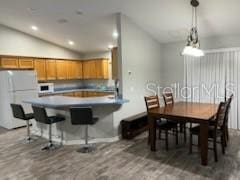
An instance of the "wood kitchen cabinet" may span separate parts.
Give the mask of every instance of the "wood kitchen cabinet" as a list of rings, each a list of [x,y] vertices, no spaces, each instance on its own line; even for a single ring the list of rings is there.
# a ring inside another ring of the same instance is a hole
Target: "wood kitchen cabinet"
[[[46,79],[49,80],[55,80],[56,78],[56,60],[52,60],[48,59],[46,61],[46,76],[47,74]]]
[[[116,80],[117,78],[118,80],[118,48],[116,47],[114,48],[113,48],[111,52],[112,54],[112,79]]]
[[[109,63],[107,59],[100,59],[102,60],[97,60],[95,61],[96,65],[96,78],[99,79],[108,79],[109,77],[109,73],[108,69]]]
[[[64,93],[63,96],[74,97],[75,97],[75,93],[74,92],[70,92],[68,93]]]
[[[23,69],[34,68],[34,62],[33,58],[19,58],[19,68]]]
[[[34,59],[34,69],[36,70],[38,79],[39,81],[48,79],[46,77],[46,63],[45,59]]]
[[[56,60],[56,71],[57,79],[59,80],[63,80],[67,79],[68,73],[67,69],[68,63],[68,61],[60,60]]]
[[[0,68],[11,68],[28,69],[33,68],[37,71],[38,79],[39,81],[53,80],[82,79],[109,79],[109,63],[108,59],[102,58],[86,60],[82,61],[83,60],[64,60],[46,59],[25,57],[3,56],[0,60]]]
[[[18,58],[4,57],[2,58],[1,59],[1,67],[4,68],[19,68],[19,65]]]
[[[109,78],[109,74],[108,67],[109,64],[107,59],[96,59],[94,60],[89,60],[83,61],[83,78],[86,79],[107,79]]]
[[[67,79],[82,79],[83,75],[82,68],[82,62],[80,61],[68,61],[67,64]]]
[[[77,97],[83,97],[83,92],[81,91],[77,91],[79,92],[74,92],[74,96]]]
[[[83,78],[86,79],[95,79],[96,77],[96,65],[95,60],[85,60],[87,61],[83,61]]]

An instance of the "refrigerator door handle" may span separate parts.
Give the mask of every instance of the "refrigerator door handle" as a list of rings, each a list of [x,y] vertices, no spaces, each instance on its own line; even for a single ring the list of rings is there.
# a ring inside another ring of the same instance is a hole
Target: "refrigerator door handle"
[[[8,77],[8,83],[9,91],[13,92],[14,90],[14,86],[13,81],[11,77]]]

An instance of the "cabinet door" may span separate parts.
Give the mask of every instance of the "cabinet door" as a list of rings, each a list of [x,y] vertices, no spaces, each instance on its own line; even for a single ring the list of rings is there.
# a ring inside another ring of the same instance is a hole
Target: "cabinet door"
[[[34,62],[32,58],[19,58],[19,68],[23,69],[34,68]]]
[[[112,79],[118,79],[118,51],[117,47],[116,47],[112,49]]]
[[[86,91],[82,91],[82,97],[88,97],[88,92]]]
[[[68,61],[62,60],[56,60],[56,69],[57,79],[62,80],[67,79],[67,72],[68,74],[67,67]]]
[[[74,68],[74,61],[67,61],[67,79],[75,79]]]
[[[74,92],[75,97],[83,97],[83,92],[79,91],[80,92]]]
[[[74,97],[75,95],[75,93],[73,92],[69,92],[71,93],[64,93],[63,96]]]
[[[67,70],[67,75],[68,79],[82,79],[82,62],[80,61],[68,61]]]
[[[96,70],[95,61],[91,60],[86,60],[88,61],[83,61],[83,75],[84,79],[92,79],[96,78]]]
[[[46,63],[45,59],[34,59],[34,69],[36,70],[38,79],[38,80],[42,81],[40,80],[46,80]]]
[[[46,68],[47,80],[55,80],[56,78],[56,60],[46,60]]]
[[[76,79],[82,79],[83,77],[83,66],[81,61],[75,61],[74,64],[74,70]]]
[[[109,70],[108,65],[108,60],[103,59],[101,60],[97,60],[95,61],[96,65],[96,75],[97,79],[108,79],[109,77],[109,73],[108,68]]]
[[[19,58],[1,58],[1,67],[4,68],[19,68],[18,59]]]

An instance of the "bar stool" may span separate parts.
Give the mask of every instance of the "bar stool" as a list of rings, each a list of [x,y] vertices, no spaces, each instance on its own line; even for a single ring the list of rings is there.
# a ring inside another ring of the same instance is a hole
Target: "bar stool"
[[[47,114],[45,108],[40,106],[34,106],[33,104],[32,108],[34,113],[34,116],[37,122],[49,125],[49,141],[48,145],[47,145],[41,149],[44,150],[49,150],[57,148],[55,147],[57,146],[52,143],[52,124],[64,121],[65,119],[64,117],[60,116],[47,116]]]
[[[18,119],[20,119],[26,121],[27,131],[27,139],[26,137],[27,142],[31,142],[32,140],[30,133],[30,128],[29,121],[32,119],[34,119],[34,117],[33,113],[31,113],[25,114],[24,110],[22,106],[23,105],[17,104],[10,104],[12,111],[14,117]]]
[[[72,125],[85,125],[85,142],[84,146],[79,149],[78,152],[84,153],[88,153],[94,151],[95,149],[95,148],[92,144],[88,144],[88,125],[92,125],[96,123],[98,120],[98,118],[94,117],[93,116],[92,108],[90,107],[72,107],[74,108],[70,108],[71,119]]]

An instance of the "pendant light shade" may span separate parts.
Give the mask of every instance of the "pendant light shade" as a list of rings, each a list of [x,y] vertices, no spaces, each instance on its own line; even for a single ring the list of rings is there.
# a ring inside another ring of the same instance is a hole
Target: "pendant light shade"
[[[182,55],[186,56],[190,56],[199,57],[204,56],[204,52],[200,49],[200,42],[198,37],[197,24],[197,6],[199,6],[199,4],[198,0],[191,0],[191,4],[193,8],[192,13],[192,25],[189,36],[188,36],[187,40],[187,44],[184,48],[182,52]]]

